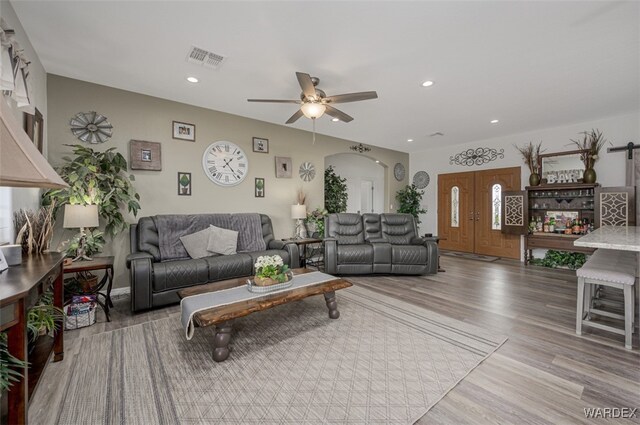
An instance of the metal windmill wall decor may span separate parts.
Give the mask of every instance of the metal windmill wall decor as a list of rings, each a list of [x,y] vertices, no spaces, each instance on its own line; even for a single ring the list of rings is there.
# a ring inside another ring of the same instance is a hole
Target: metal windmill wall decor
[[[113,126],[108,122],[106,117],[94,111],[85,113],[81,112],[77,114],[70,120],[71,132],[81,141],[93,144],[104,143],[112,136],[112,130]]]

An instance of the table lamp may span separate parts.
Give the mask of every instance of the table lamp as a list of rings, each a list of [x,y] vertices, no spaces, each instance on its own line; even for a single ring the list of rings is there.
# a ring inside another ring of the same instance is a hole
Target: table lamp
[[[301,239],[306,238],[306,231],[303,220],[306,218],[306,206],[298,204],[291,206],[291,218],[296,220],[296,228],[295,232],[294,239]]]
[[[98,227],[99,223],[98,209],[96,205],[71,205],[67,204],[65,206],[63,228],[80,228],[80,237],[77,252],[77,256],[71,261],[84,260],[92,261],[92,259],[86,254],[85,247],[86,239],[85,228]]]

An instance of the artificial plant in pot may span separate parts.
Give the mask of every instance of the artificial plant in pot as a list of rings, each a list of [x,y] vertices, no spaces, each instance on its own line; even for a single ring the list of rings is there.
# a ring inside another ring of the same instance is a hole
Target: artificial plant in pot
[[[135,216],[140,208],[140,197],[133,186],[134,176],[127,174],[127,160],[113,148],[100,152],[81,145],[65,145],[73,148],[74,158],[64,157],[65,164],[57,169],[61,177],[69,184],[69,188],[50,190],[43,194],[43,205],[47,206],[55,202],[55,211],[66,204],[97,204],[99,213],[105,222],[105,234],[112,237],[128,227],[121,210],[126,209]]]
[[[413,183],[398,191],[396,195],[396,199],[399,203],[398,212],[411,214],[415,218],[416,224],[420,224],[419,214],[423,214],[428,211],[420,206],[424,194],[424,190],[419,190]]]
[[[530,186],[538,186],[541,181],[541,177],[539,173],[540,165],[540,155],[542,151],[541,149],[542,141],[536,145],[532,142],[530,142],[526,145],[521,147],[519,146],[515,146],[520,153],[525,163],[528,167],[530,171],[530,175],[529,182]]]
[[[348,198],[346,182],[346,178],[341,177],[335,173],[333,166],[330,166],[325,169],[324,178],[325,209],[326,209],[328,213],[341,213],[347,211],[347,202]]]
[[[579,149],[583,151],[580,155],[580,157],[585,166],[585,171],[583,177],[583,183],[596,183],[597,177],[594,167],[599,157],[600,151],[607,141],[603,136],[602,132],[597,129],[592,129],[590,132],[586,131],[581,133],[583,136],[582,140],[571,140]]]
[[[0,392],[10,389],[14,382],[16,382],[24,375],[20,371],[27,367],[28,363],[13,356],[8,350],[7,335],[5,332],[0,332]]]
[[[53,305],[53,291],[47,291],[42,294],[37,304],[30,308],[27,313],[27,328],[29,336],[29,352],[31,352],[35,346],[35,341],[41,336],[49,334],[56,330],[58,330],[64,319],[64,312],[59,308]]]
[[[319,207],[311,211],[308,212],[305,221],[307,227],[307,231],[310,237],[315,237],[324,238],[324,220],[328,213],[326,209]]]

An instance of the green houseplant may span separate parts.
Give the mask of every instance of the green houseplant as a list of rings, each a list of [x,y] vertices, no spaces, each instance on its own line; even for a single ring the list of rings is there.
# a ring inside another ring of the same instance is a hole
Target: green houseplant
[[[346,182],[346,178],[343,178],[336,174],[332,166],[330,166],[324,170],[324,184],[325,208],[328,213],[339,213],[347,211],[347,202],[348,198]]]
[[[113,148],[100,152],[81,145],[67,145],[73,148],[74,158],[64,157],[65,164],[57,170],[61,177],[69,184],[69,188],[50,190],[44,193],[42,202],[45,207],[54,204],[56,210],[66,204],[98,204],[99,215],[106,221],[105,233],[112,237],[126,229],[127,225],[120,209],[126,209],[135,216],[140,208],[140,197],[133,186],[134,176],[127,174],[127,160]]]
[[[273,256],[262,256],[258,257],[256,262],[254,265],[256,272],[255,271],[254,283],[258,286],[269,286],[274,284],[287,282],[293,277],[289,269],[288,265],[284,264],[283,260],[278,254]]]
[[[19,371],[28,366],[28,363],[13,356],[8,350],[7,335],[5,332],[0,332],[0,392],[2,391],[9,390],[13,383],[19,380],[24,375]]]
[[[309,237],[324,237],[324,220],[328,213],[326,209],[318,207],[314,210],[307,213],[307,217],[305,221],[307,226],[307,230],[309,234]]]
[[[396,195],[396,199],[399,203],[398,212],[412,214],[416,221],[416,224],[420,224],[419,214],[423,214],[427,212],[427,210],[421,207],[420,203],[422,200],[424,194],[424,190],[418,190],[415,185],[411,184],[398,191]]]
[[[27,328],[30,338],[31,343],[35,342],[40,336],[48,334],[59,328],[59,324],[64,320],[64,311],[53,305],[53,294],[50,290],[42,294],[37,304],[30,308],[27,313]]]

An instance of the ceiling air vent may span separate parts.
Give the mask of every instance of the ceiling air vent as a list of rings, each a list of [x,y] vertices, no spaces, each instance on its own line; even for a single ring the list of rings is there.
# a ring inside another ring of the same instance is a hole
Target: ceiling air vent
[[[192,46],[187,58],[188,62],[200,65],[207,67],[216,69],[220,67],[225,58],[224,56],[214,53],[208,51],[194,46]]]

